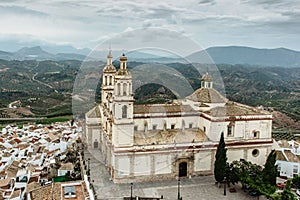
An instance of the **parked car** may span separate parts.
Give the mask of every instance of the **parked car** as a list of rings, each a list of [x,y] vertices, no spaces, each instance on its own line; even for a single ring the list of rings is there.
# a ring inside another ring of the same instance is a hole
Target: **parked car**
[[[251,196],[257,196],[261,195],[258,191],[252,190],[253,191],[249,191],[248,194]]]
[[[286,184],[284,183],[278,183],[276,184],[278,188],[283,189],[284,188]]]

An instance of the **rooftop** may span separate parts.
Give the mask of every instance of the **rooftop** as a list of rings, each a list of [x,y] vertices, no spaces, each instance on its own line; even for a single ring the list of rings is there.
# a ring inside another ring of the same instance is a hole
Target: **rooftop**
[[[213,116],[225,116],[226,113],[226,116],[236,116],[255,115],[263,115],[270,114],[263,110],[260,110],[256,108],[240,104],[232,102],[227,102],[225,105],[225,107],[217,107],[213,108],[208,111],[204,112],[206,113]]]
[[[227,101],[227,99],[223,96],[216,90],[212,88],[200,88],[195,91],[189,96],[185,98],[187,99],[195,102],[210,103],[226,103]]]
[[[82,181],[74,181],[76,182],[60,183],[56,183],[34,189],[29,192],[31,199],[32,200],[60,200],[64,199],[73,200],[85,200],[88,195],[87,189],[85,183]],[[65,187],[69,187],[67,186],[75,186],[76,198],[64,198],[63,192]]]
[[[69,162],[67,163],[63,163],[59,169],[60,170],[73,170],[74,168],[73,164]]]
[[[289,162],[295,162],[300,163],[300,155],[297,155],[293,153],[289,150],[284,150],[284,152],[286,156],[287,157]]]
[[[142,104],[140,105],[134,105],[134,114],[145,114],[150,113],[148,114],[161,113],[171,113],[190,112],[196,112],[191,106],[187,105],[169,104]]]

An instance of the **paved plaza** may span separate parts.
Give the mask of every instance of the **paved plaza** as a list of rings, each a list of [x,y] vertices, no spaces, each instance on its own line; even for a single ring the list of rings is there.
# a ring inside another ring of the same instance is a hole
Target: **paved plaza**
[[[225,197],[223,193],[224,192],[223,188],[219,188],[215,185],[214,176],[202,176],[200,177],[193,177],[190,179],[186,178],[181,180],[180,188],[180,192],[183,200],[212,200],[217,199],[240,200],[257,199],[259,198],[250,196],[242,190],[240,185],[236,185],[237,193],[230,193],[228,189]],[[101,155],[99,150],[93,150],[85,150],[85,159],[90,158],[90,164],[91,174],[90,178],[96,193],[96,199],[101,200],[117,199],[120,200],[125,196],[130,196],[130,183],[126,184],[115,184],[110,180],[110,176],[101,160]],[[178,196],[178,183],[176,179],[175,180],[138,183],[133,183],[133,196],[148,197],[161,197],[162,194],[165,200],[176,200]],[[259,197],[260,200],[264,199],[263,197]]]

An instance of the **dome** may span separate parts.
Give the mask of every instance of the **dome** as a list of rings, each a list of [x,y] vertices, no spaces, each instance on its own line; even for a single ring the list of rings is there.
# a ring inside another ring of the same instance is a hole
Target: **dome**
[[[116,71],[116,69],[113,64],[109,64],[111,65],[106,65],[104,69],[102,70],[105,72],[110,72],[115,73]]]
[[[195,102],[208,103],[226,103],[227,101],[227,99],[223,96],[216,90],[212,88],[200,88],[195,91],[189,96],[185,98],[187,99]]]
[[[110,49],[109,52],[107,56],[107,64],[103,70],[105,72],[111,73],[115,73],[116,71],[116,69],[112,63],[112,54]]]
[[[121,57],[120,56],[120,61],[127,61],[127,58],[124,53],[123,53]]]

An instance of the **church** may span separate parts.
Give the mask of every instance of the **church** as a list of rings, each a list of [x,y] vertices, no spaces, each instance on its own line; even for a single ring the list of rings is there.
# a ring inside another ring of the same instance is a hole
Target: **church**
[[[260,165],[264,164],[267,156],[271,150],[273,144],[272,135],[272,115],[264,110],[230,101],[213,88],[213,79],[207,72],[201,77],[200,88],[183,99],[175,100],[171,103],[135,105],[132,88],[132,76],[127,67],[127,57],[123,54],[120,58],[120,68],[116,69],[112,62],[112,55],[110,50],[105,68],[103,69],[101,91],[101,102],[85,114],[85,123],[83,139],[88,147],[99,149],[103,156],[103,162],[115,183],[122,183],[189,177],[213,174],[216,149],[223,131],[227,150],[228,163],[234,160],[244,159]]]

